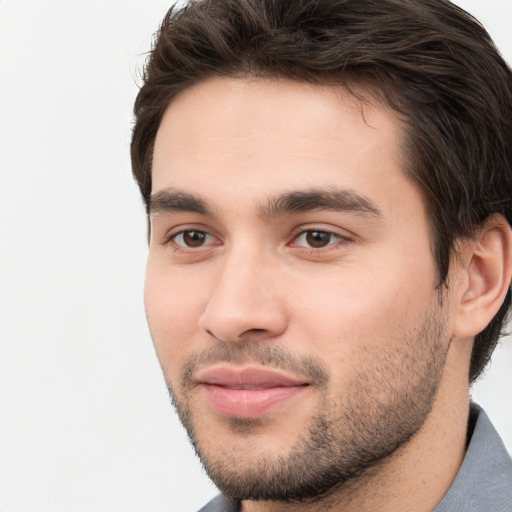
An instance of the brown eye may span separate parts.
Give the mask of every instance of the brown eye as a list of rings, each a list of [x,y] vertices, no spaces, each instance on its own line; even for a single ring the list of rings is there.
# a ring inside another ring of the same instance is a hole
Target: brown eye
[[[209,242],[212,237],[207,233],[203,231],[195,230],[188,230],[177,234],[172,239],[177,245],[184,246],[190,248],[195,248],[200,247],[204,245]]]
[[[327,231],[315,230],[307,230],[302,232],[297,236],[292,245],[298,247],[302,247],[312,249],[322,249],[347,239],[341,235]]]
[[[315,248],[321,248],[326,246],[330,243],[333,236],[331,233],[324,232],[320,231],[309,231],[305,233],[305,241],[310,247]]]

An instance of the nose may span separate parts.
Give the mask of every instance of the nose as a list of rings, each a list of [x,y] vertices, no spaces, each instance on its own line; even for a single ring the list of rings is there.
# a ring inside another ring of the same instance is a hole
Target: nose
[[[262,258],[250,258],[246,252],[226,258],[216,276],[206,307],[199,320],[199,327],[211,337],[217,340],[230,343],[239,343],[249,339],[256,339],[261,341],[278,337],[285,332],[288,324],[288,317],[285,305],[280,295],[276,280],[278,269],[269,264],[265,264]]]

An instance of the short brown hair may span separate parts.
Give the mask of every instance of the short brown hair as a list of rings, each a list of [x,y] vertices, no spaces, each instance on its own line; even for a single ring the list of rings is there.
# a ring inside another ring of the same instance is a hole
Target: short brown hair
[[[132,169],[147,207],[151,192],[151,170],[154,141],[165,110],[177,93],[211,76],[235,77],[256,76],[283,77],[311,83],[338,83],[345,86],[360,85],[381,98],[405,120],[407,165],[405,170],[422,190],[429,216],[433,252],[439,276],[439,285],[445,285],[456,239],[473,235],[477,226],[492,214],[502,214],[512,225],[512,73],[483,27],[467,13],[446,0],[193,0],[181,9],[171,8],[162,23],[144,70],[143,83],[134,106],[135,122],[131,147]],[[505,302],[485,330],[476,336],[469,376],[471,383],[477,378],[489,360],[502,330],[510,304],[510,288]]]

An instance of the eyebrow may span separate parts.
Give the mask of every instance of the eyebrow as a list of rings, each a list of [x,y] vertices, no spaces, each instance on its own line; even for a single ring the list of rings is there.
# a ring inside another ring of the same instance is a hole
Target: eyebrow
[[[269,200],[267,206],[263,208],[262,213],[264,217],[277,217],[281,215],[301,213],[318,210],[327,210],[348,212],[378,218],[382,218],[382,213],[375,203],[368,198],[354,192],[349,189],[333,189],[313,189],[309,190],[288,192]]]
[[[213,213],[207,205],[205,201],[194,195],[186,192],[169,189],[166,189],[151,195],[147,207],[148,214],[163,212],[171,213],[176,212],[191,212],[200,214],[212,217]]]
[[[266,205],[262,207],[260,215],[264,217],[273,218],[289,214],[296,214],[319,210],[343,211],[376,218],[382,218],[382,212],[370,199],[349,189],[330,189],[313,189],[287,192],[269,199]],[[147,209],[149,214],[164,212],[170,213],[177,212],[190,212],[213,217],[214,213],[203,199],[191,193],[173,189],[165,189],[150,196]]]

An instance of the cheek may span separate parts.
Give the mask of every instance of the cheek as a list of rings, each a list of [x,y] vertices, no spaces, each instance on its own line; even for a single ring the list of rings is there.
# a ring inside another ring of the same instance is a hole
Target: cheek
[[[321,278],[317,275],[314,284],[305,280],[294,304],[296,323],[294,327],[295,337],[315,346],[309,348],[315,350],[324,360],[335,368],[352,375],[355,370],[354,361],[364,356],[365,351],[377,349],[383,351],[389,350],[391,344],[399,344],[405,333],[415,329],[422,320],[424,313],[429,310],[434,299],[433,284],[429,279],[424,279],[420,284],[407,277],[414,274],[407,266],[407,262],[403,262],[401,271],[380,265],[352,266],[348,269],[338,269],[329,276]],[[432,268],[428,260],[421,269],[415,268],[414,272],[430,277]]]
[[[204,309],[205,300],[202,295],[200,284],[194,276],[182,272],[178,272],[167,265],[160,265],[149,258],[147,267],[144,291],[144,302],[148,323],[153,341],[160,362],[167,376],[167,370],[173,368],[179,368],[181,363],[194,348],[194,339],[198,333],[198,320]]]

